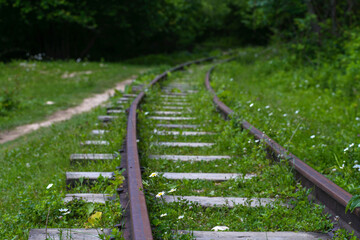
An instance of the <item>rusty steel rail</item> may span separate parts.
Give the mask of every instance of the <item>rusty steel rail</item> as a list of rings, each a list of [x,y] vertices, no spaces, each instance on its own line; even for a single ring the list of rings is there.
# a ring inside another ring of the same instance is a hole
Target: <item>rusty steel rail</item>
[[[145,95],[145,91],[141,91],[132,103],[128,113],[127,131],[126,142],[126,171],[128,187],[130,220],[131,218],[130,229],[131,239],[138,240],[142,240],[146,239],[149,240],[153,239],[144,193],[143,188],[140,166],[139,156],[137,144],[136,121],[136,112],[139,105]],[[216,57],[210,57],[181,64],[155,77],[147,87],[149,88],[161,80],[165,79],[170,72],[181,70],[187,66],[213,60]]]
[[[352,195],[337,185],[305,163],[293,154],[248,122],[244,120],[241,123],[242,128],[249,131],[249,133],[259,140],[263,140],[267,147],[273,158],[278,159],[286,159],[296,172],[296,177],[301,180],[302,185],[312,189],[311,200],[314,200],[319,203],[325,205],[325,211],[331,215],[339,217],[339,226],[350,231],[354,231],[355,235],[360,236],[360,209],[356,208],[352,213],[345,213],[345,208],[352,196]],[[213,66],[207,73],[205,79],[205,85],[207,89],[213,96],[213,102],[223,115],[227,118],[231,118],[234,111],[224,104],[217,96],[210,84],[210,78],[212,72],[216,66]],[[233,58],[220,62],[221,63],[233,60]]]

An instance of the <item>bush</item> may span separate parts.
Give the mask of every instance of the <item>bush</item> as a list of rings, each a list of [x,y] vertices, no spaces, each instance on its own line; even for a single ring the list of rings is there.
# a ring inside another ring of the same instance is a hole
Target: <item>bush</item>
[[[12,111],[16,110],[19,106],[20,102],[18,99],[18,89],[16,88],[12,88],[14,89],[6,89],[1,92],[0,99],[0,116],[5,116],[9,114]]]

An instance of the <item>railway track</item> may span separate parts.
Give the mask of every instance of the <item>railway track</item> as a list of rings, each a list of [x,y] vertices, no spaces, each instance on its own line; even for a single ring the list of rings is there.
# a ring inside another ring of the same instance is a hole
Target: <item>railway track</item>
[[[126,138],[119,154],[107,153],[78,153],[70,156],[70,162],[79,162],[118,161],[121,154],[121,165],[116,169],[122,171],[125,178],[123,187],[116,189],[124,212],[122,221],[109,229],[64,229],[71,232],[71,239],[99,239],[98,234],[110,235],[111,228],[115,227],[121,230],[125,239],[294,239],[331,239],[336,228],[340,227],[353,231],[359,236],[360,224],[358,211],[345,214],[345,206],[352,196],[318,173],[247,122],[230,118],[233,111],[221,102],[210,86],[210,76],[214,68],[207,65],[194,68],[193,64],[203,64],[213,60],[213,57],[182,64],[158,76],[146,87],[139,86],[132,88],[141,93],[123,95],[115,104],[107,108],[107,115],[99,116],[99,120],[106,125],[124,118],[127,114]],[[66,172],[67,185],[71,188],[81,179],[91,183],[101,177],[111,179],[119,175],[115,172]],[[72,191],[65,196],[64,202],[78,199],[103,204],[117,200],[117,196],[100,193],[76,193]],[[59,229],[32,229],[29,239],[59,238]],[[78,143],[84,146],[109,146],[113,142],[95,138]],[[92,130],[93,136],[101,136],[111,131],[106,128]],[[311,192],[303,187],[312,188]]]
[[[357,211],[345,213],[345,206],[352,196],[297,158],[250,124],[232,119],[229,123],[225,123],[210,105],[209,101],[212,97],[216,107],[223,116],[231,119],[232,110],[219,100],[210,86],[210,77],[212,69],[201,76],[192,68],[179,74],[173,73],[169,78],[164,74],[154,79],[146,93],[139,94],[130,111],[127,144],[127,157],[138,162],[130,168],[136,168],[136,174],[127,171],[129,181],[134,175],[137,180],[136,186],[141,196],[143,207],[136,207],[136,215],[132,215],[132,239],[166,239],[174,235],[178,238],[217,239],[331,239],[339,226],[359,234],[359,215]],[[135,109],[137,109],[141,100],[144,101],[136,123]],[[214,96],[210,97],[203,88],[203,78],[205,74],[205,87]],[[146,169],[141,180],[140,162]],[[250,135],[238,132],[239,128],[245,129]],[[228,232],[213,231],[224,228]],[[234,131],[240,139],[234,139]],[[152,231],[148,218],[152,219]],[[312,188],[311,193],[303,187]],[[236,191],[235,186],[243,188]],[[143,192],[146,188],[146,200]],[[141,237],[135,231],[141,231]],[[256,221],[256,225],[248,221]],[[266,184],[260,182],[272,181]],[[135,135],[138,129],[139,136]],[[287,181],[290,176],[292,180]]]

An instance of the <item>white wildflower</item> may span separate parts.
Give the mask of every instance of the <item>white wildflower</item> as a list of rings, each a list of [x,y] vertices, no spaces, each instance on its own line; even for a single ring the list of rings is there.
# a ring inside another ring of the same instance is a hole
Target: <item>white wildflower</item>
[[[63,213],[63,215],[66,215],[71,213],[70,209],[69,211]]]
[[[269,109],[271,107],[268,105],[264,107],[267,109]]]
[[[350,149],[346,148],[343,150],[345,152],[349,150]]]
[[[354,168],[358,168],[359,172],[360,170],[360,165],[358,164],[356,164],[352,167]]]
[[[312,139],[313,139],[317,136],[313,135],[309,137],[311,138]]]
[[[252,102],[249,106],[249,107],[253,107],[254,105]]]
[[[283,114],[284,117],[288,116],[286,115],[288,114]]]
[[[156,172],[152,172],[154,173],[151,173],[149,177],[154,177],[158,176],[158,173]]]
[[[210,230],[216,231],[214,232],[221,231],[229,230],[229,227],[225,226],[217,226],[215,227],[214,227]]]
[[[50,189],[53,185],[54,184],[49,184],[46,188],[46,189]]]
[[[348,146],[351,147],[355,146],[354,145],[354,143],[352,143]]]
[[[170,193],[177,191],[176,190],[176,188],[174,188],[169,191],[167,192]]]
[[[297,110],[296,109],[295,114],[298,114],[299,112],[299,110]]]
[[[48,101],[47,100],[46,105],[53,105],[55,103],[52,101]]]
[[[167,216],[167,213],[163,213],[165,214],[161,214],[160,217],[164,217]]]
[[[165,194],[165,192],[163,191],[161,192],[159,192],[156,196],[156,198],[159,198]]]
[[[184,217],[184,215],[182,215],[177,218],[179,219],[183,219]]]

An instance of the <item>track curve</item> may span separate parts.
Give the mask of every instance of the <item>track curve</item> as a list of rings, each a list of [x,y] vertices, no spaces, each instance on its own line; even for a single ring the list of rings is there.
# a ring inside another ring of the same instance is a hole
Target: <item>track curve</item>
[[[145,239],[149,240],[153,239],[145,199],[140,168],[139,156],[137,144],[136,121],[136,111],[145,94],[145,90],[138,94],[134,101],[133,101],[129,110],[127,129],[127,134],[125,142],[126,146],[126,153],[128,192],[130,203],[130,216],[131,222],[130,226],[131,230],[131,238],[135,240],[140,240]],[[165,79],[169,73],[183,69],[187,66],[213,60],[215,57],[210,57],[181,64],[159,75],[152,80],[148,86],[148,89],[161,80]]]
[[[352,195],[341,188],[298,158],[258,129],[246,121],[241,121],[241,127],[246,130],[258,140],[262,139],[267,146],[273,158],[278,159],[280,158],[288,160],[290,165],[294,167],[297,177],[301,179],[302,185],[308,188],[312,188],[312,199],[326,206],[325,211],[335,216],[339,216],[342,227],[355,232],[355,235],[360,236],[360,210],[356,209],[353,213],[345,213],[345,209]],[[146,89],[139,93],[129,109],[127,128],[126,147],[126,157],[128,185],[128,191],[130,203],[130,219],[131,239],[153,239],[145,198],[141,175],[136,128],[137,124],[136,119],[138,106],[146,95]],[[234,111],[221,101],[210,84],[211,74],[215,70],[216,64],[207,73],[205,79],[205,85],[207,89],[213,96],[213,102],[221,113],[227,118],[231,118]],[[168,73],[184,69],[187,66],[213,60],[215,57],[211,57],[181,64],[155,77],[146,88],[150,88],[161,80],[166,79]],[[233,60],[235,58],[231,58],[220,62],[218,64]]]

